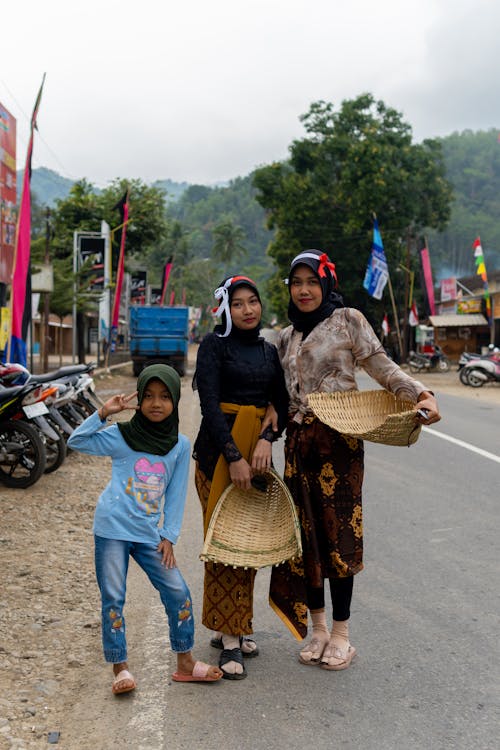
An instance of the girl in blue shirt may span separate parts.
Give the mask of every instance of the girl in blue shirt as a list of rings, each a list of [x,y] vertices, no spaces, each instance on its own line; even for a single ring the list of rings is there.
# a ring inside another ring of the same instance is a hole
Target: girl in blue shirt
[[[188,438],[178,432],[178,404],[180,397],[180,379],[174,368],[157,363],[144,369],[137,380],[137,392],[127,396],[120,394],[112,397],[74,431],[68,442],[69,447],[85,453],[112,457],[112,478],[99,497],[94,517],[95,561],[97,579],[101,595],[102,636],[105,661],[113,664],[114,678],[112,688],[114,694],[135,690],[136,681],[128,669],[124,613],[127,574],[130,555],[139,564],[159,593],[167,614],[171,647],[177,655],[177,670],[171,678],[176,681],[187,682],[195,681],[212,682],[222,678],[221,669],[194,660],[191,651],[194,640],[194,626],[192,604],[190,592],[176,564],[173,547],[179,536],[186,498],[190,453]],[[131,420],[104,428],[107,417],[127,409],[136,411]],[[138,407],[129,403],[137,396]]]

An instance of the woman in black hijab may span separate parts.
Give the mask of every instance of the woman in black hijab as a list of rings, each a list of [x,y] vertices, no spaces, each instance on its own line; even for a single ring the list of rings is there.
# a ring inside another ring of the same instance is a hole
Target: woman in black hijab
[[[245,490],[250,488],[254,474],[271,466],[271,445],[286,420],[287,398],[283,375],[275,347],[260,337],[262,307],[259,292],[253,280],[243,274],[225,278],[214,294],[219,303],[216,314],[220,322],[202,342],[198,352],[195,382],[199,391],[202,419],[193,454],[196,461],[195,481],[202,508],[205,532],[217,500],[230,482]],[[244,637],[252,634],[254,571],[205,562],[204,592],[202,622],[208,628],[216,632],[211,645],[222,649],[219,665],[226,680],[241,680],[247,675],[242,658],[256,656],[258,652],[254,641]],[[279,416],[278,433],[270,428],[262,432],[262,422],[269,404],[274,404]]]

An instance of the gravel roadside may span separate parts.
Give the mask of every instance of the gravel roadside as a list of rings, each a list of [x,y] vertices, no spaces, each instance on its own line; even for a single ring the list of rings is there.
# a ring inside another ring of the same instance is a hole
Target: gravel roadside
[[[67,714],[78,701],[78,695],[95,666],[95,654],[100,654],[100,631],[97,588],[93,568],[93,552],[90,533],[96,497],[109,478],[110,460],[73,453],[55,473],[43,476],[36,485],[26,490],[11,490],[0,485],[2,520],[0,535],[0,563],[3,577],[0,598],[0,671],[2,675],[2,690],[0,698],[0,748],[39,748],[47,746],[50,732],[54,742]],[[451,373],[422,376],[423,382],[435,392],[476,399],[500,407],[500,388],[494,385],[476,389],[462,387],[455,368]],[[97,391],[105,398],[116,392],[130,392],[136,385],[129,366],[109,376],[96,377]],[[183,431],[192,439],[197,427],[198,411],[193,405],[189,373],[184,379],[181,421]],[[67,747],[61,737],[60,746]]]

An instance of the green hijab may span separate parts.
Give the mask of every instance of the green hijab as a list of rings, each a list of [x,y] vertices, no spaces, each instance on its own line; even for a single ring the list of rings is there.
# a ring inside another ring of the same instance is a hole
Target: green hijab
[[[162,422],[154,423],[147,419],[139,409],[130,420],[124,423],[118,423],[118,428],[129,447],[138,452],[145,452],[158,455],[165,455],[178,443],[178,405],[180,398],[181,383],[179,375],[172,367],[162,364],[155,364],[147,367],[140,373],[137,383],[138,403],[141,404],[147,384],[153,379],[160,380],[167,388],[172,398],[174,408],[172,414]]]

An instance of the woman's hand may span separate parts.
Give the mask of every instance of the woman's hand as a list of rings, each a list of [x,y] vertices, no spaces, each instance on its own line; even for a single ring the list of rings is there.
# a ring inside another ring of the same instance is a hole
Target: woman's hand
[[[127,396],[124,394],[119,394],[115,395],[109,399],[99,408],[98,413],[101,420],[105,419],[109,416],[120,412],[127,409],[136,411],[140,408],[135,405],[130,405],[129,402],[137,396],[137,391]]]
[[[254,450],[252,458],[251,468],[256,471],[259,472],[265,471],[271,467],[272,457],[272,444],[267,440],[263,439],[259,439]]]
[[[427,412],[427,416],[424,417],[419,414],[417,417],[422,424],[430,424],[435,423],[441,420],[441,416],[439,412],[437,401],[431,393],[427,392],[422,392],[419,396],[415,408],[414,406],[415,411],[423,409]]]
[[[162,564],[167,568],[176,568],[176,562],[172,543],[166,539],[162,539],[158,546],[157,545],[157,549],[162,555]]]
[[[266,409],[266,413],[262,422],[261,432],[265,430],[268,426],[272,427],[273,432],[278,432],[278,415],[276,410],[272,404],[269,404]]]
[[[229,463],[229,472],[232,483],[241,489],[249,490],[251,486],[252,472],[251,468],[247,461],[243,458]]]

